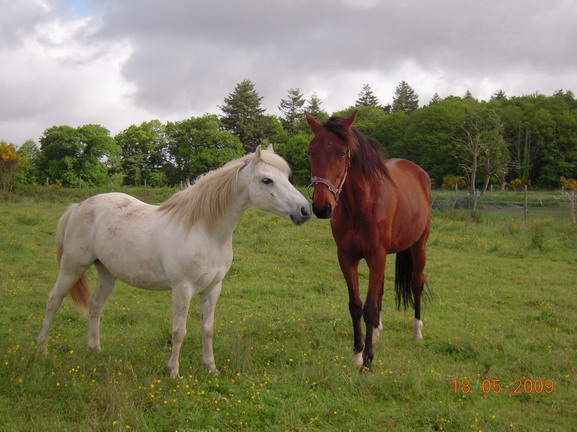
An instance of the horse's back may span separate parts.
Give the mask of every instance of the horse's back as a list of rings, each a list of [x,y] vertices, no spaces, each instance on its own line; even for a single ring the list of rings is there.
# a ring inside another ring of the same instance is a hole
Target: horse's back
[[[431,182],[429,176],[425,170],[415,163],[409,160],[403,159],[385,159],[385,165],[397,187],[402,188],[408,188],[408,191],[415,188],[423,194],[428,200],[430,197]]]
[[[96,195],[70,207],[68,211],[62,218],[66,218],[65,225],[59,228],[63,230],[62,241],[64,248],[64,253],[87,265],[95,260],[100,258],[99,253],[100,249],[105,248],[109,250],[113,247],[124,249],[124,244],[134,243],[143,224],[141,220],[146,219],[146,214],[151,214],[155,207],[147,204],[129,195],[114,192]]]
[[[387,159],[385,163],[393,186],[393,190],[396,197],[395,214],[392,231],[400,250],[404,249],[403,244],[411,244],[419,239],[424,235],[427,236],[430,228],[431,212],[431,182],[427,173],[418,165],[411,161],[403,159]]]

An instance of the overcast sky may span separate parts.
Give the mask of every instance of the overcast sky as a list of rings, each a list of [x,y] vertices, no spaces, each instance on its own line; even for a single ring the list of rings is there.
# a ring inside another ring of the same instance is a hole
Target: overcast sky
[[[115,134],[131,125],[154,119],[176,121],[207,113],[222,114],[218,107],[240,81],[248,79],[254,83],[268,114],[279,114],[278,105],[291,88],[299,88],[306,98],[316,91],[328,113],[353,105],[364,83],[368,83],[383,105],[391,102],[398,82],[405,79],[417,93],[422,106],[435,94],[463,96],[468,89],[478,99],[489,99],[498,89],[513,97],[537,92],[548,95],[559,89],[577,91],[577,0],[179,0],[0,0],[0,139],[20,146],[26,139],[38,140],[46,128],[57,125],[101,124]]]

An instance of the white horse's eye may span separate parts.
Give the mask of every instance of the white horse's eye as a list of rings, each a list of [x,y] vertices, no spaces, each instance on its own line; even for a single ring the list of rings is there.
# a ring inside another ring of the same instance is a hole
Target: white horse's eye
[[[268,178],[263,178],[262,181],[265,185],[269,185],[269,186],[273,184],[274,183],[272,179]]]

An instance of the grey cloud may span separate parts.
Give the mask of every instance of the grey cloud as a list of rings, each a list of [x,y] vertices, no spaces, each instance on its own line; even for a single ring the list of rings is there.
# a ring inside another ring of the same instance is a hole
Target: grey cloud
[[[79,13],[91,13],[95,26],[76,35],[76,42],[86,47],[86,53],[73,52],[65,61],[78,63],[77,68],[89,67],[121,41],[131,48],[130,57],[118,65],[123,78],[132,88],[124,102],[136,112],[147,113],[153,118],[180,117],[218,111],[217,107],[242,79],[251,79],[264,99],[263,103],[270,113],[277,114],[277,106],[289,88],[298,87],[307,95],[314,90],[326,95],[326,110],[338,110],[351,104],[367,79],[382,102],[391,101],[395,87],[401,79],[408,81],[421,96],[422,104],[435,92],[445,96],[469,90],[477,97],[486,98],[501,88],[508,94],[540,92],[549,93],[559,88],[577,90],[576,63],[573,45],[577,37],[577,3],[573,1],[512,0],[508,1],[418,0],[296,0],[277,2],[266,0],[178,0],[161,2],[157,0],[87,0],[79,10],[69,7],[76,2],[62,0],[46,1],[52,8],[48,11],[40,7],[37,1],[10,2],[0,21],[0,51],[6,59],[22,48],[23,35],[32,31],[38,23],[53,19],[65,21]],[[17,97],[17,86],[0,82],[0,92]],[[47,95],[67,83],[43,81]],[[24,101],[18,101],[19,116],[35,110]],[[24,70],[32,78],[18,77],[15,83],[33,79],[34,75]],[[60,117],[70,115],[63,107]]]

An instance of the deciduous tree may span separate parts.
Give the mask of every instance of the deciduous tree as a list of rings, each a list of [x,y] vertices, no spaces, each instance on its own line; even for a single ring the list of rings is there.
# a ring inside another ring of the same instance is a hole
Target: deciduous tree
[[[166,128],[159,120],[154,120],[149,122],[145,122],[138,126],[133,125],[116,135],[115,139],[122,149],[121,165],[125,184],[138,186],[144,184],[152,186],[161,186],[167,183],[167,175],[163,172],[163,168],[167,162],[167,149]]]
[[[22,158],[22,161],[15,177],[15,182],[23,184],[32,184],[41,180],[38,177],[38,171],[37,166],[40,153],[38,146],[33,140],[27,140],[17,151],[18,155]]]
[[[490,153],[489,149],[495,147],[497,142],[502,141],[501,132],[501,121],[498,115],[495,111],[483,106],[479,106],[469,112],[466,119],[460,126],[463,133],[463,138],[457,138],[456,141],[457,146],[460,151],[457,156],[460,159],[462,168],[465,170],[469,179],[469,195],[476,195],[476,180],[482,156],[488,157]]]
[[[206,115],[202,117],[195,117],[182,121],[167,124],[168,150],[175,163],[176,169],[176,176],[174,181],[179,182],[193,180],[200,175],[223,165],[227,162],[244,154],[243,147],[239,139],[231,133],[220,130],[220,124],[216,115]]]
[[[89,186],[105,184],[110,178],[109,171],[119,160],[121,149],[105,128],[98,125],[87,125],[77,128],[73,128],[69,126],[56,126],[46,130],[40,140],[40,152],[38,164],[41,177],[53,181],[60,180],[63,185],[72,186],[88,185]]]

